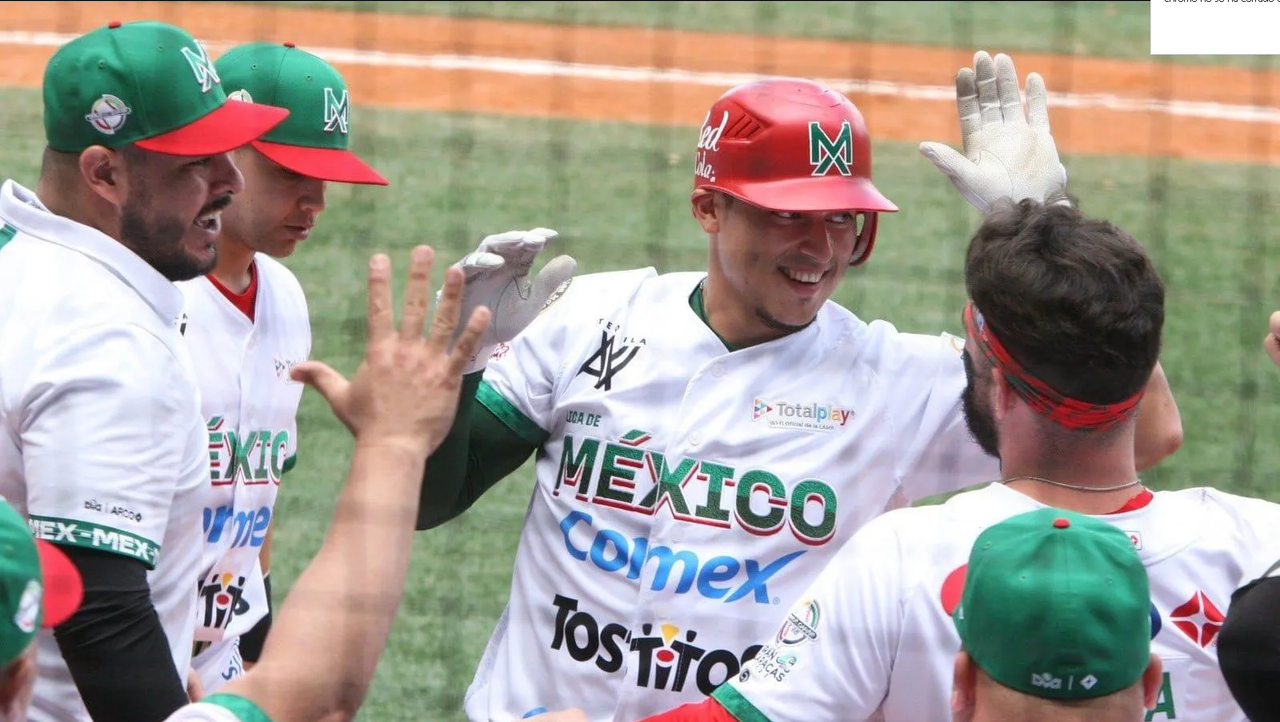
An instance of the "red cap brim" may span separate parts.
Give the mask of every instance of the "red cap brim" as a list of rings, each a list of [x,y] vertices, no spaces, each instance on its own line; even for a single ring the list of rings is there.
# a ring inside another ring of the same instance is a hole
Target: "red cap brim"
[[[52,628],[64,622],[78,610],[82,602],[84,593],[82,579],[77,569],[67,556],[55,546],[43,540],[36,540],[41,561],[43,581],[43,627]]]
[[[771,181],[716,184],[706,184],[711,187],[720,188],[753,204],[774,211],[807,212],[866,211],[883,212],[898,212],[898,207],[886,197],[866,178],[852,177],[848,178],[814,177]]]
[[[265,156],[282,167],[304,176],[334,182],[389,186],[389,181],[353,153],[347,150],[309,147],[260,141],[253,141],[252,146]]]
[[[199,156],[214,155],[231,151],[246,145],[268,132],[290,115],[287,109],[229,99],[220,108],[189,124],[163,134],[134,142],[137,147],[154,152],[180,156]]]

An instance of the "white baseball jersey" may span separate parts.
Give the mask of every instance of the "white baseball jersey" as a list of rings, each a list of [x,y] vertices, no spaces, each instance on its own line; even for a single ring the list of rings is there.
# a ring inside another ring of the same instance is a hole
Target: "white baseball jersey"
[[[254,261],[258,285],[253,321],[205,276],[179,284],[186,298],[184,336],[190,348],[201,393],[203,415],[208,424],[210,469],[209,492],[200,520],[205,549],[199,569],[199,589],[195,639],[205,643],[194,659],[207,691],[212,693],[242,671],[236,652],[236,639],[253,628],[268,610],[259,554],[270,526],[281,477],[293,464],[297,447],[297,412],[304,386],[290,379],[290,368],[310,355],[311,335],[306,298],[294,275],[277,260],[258,253]]]
[[[581,276],[507,347],[500,346],[492,357],[477,398],[527,440],[540,445],[535,484],[516,558],[510,598],[467,694],[464,708],[471,720],[512,720],[534,709],[583,708],[592,720],[633,720],[701,697],[738,672],[741,662],[830,559],[841,541],[884,510],[916,499],[998,477],[998,465],[970,441],[959,401],[966,380],[957,337],[903,334],[884,322],[865,323],[834,303],[823,305],[814,324],[786,338],[731,353],[691,308],[690,297],[705,274],[640,270]]]
[[[208,480],[208,440],[190,358],[176,326],[182,306],[182,292],[132,252],[96,230],[51,214],[30,191],[9,180],[0,189],[0,400],[0,494],[28,518],[34,536],[56,543],[92,548],[140,560],[147,565],[152,600],[172,650],[173,664],[184,680],[190,664],[195,604],[194,577],[202,550],[198,524]],[[39,634],[38,671],[30,713],[32,722],[90,720],[50,631]]]
[[[271,722],[270,718],[256,705],[240,697],[231,695],[219,695],[215,697],[207,697],[205,701],[184,706],[166,718],[165,722]]]
[[[716,698],[740,719],[781,721],[821,719],[948,722],[955,658],[961,644],[950,615],[961,596],[970,548],[983,529],[1007,518],[1045,506],[1027,496],[998,483],[954,496],[944,504],[897,510],[875,519],[842,548],[809,591],[759,640],[764,646],[738,677],[715,692]],[[1147,721],[1246,722],[1216,664],[1216,640],[1232,595],[1263,552],[1273,554],[1280,537],[1280,505],[1205,488],[1156,492],[1142,508],[1098,517],[1128,533],[1149,574],[1152,602],[1152,651],[1161,657],[1165,670],[1157,705],[1146,717]]]

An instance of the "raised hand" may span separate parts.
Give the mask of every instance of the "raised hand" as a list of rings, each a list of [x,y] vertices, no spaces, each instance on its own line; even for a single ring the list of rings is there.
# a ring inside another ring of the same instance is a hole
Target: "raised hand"
[[[558,234],[552,229],[539,228],[529,231],[511,231],[485,237],[474,251],[466,255],[457,264],[465,273],[466,283],[461,306],[464,314],[481,305],[492,310],[492,323],[480,343],[480,348],[467,369],[467,373],[482,369],[486,364],[490,353],[497,344],[510,341],[532,322],[555,290],[571,279],[576,269],[576,261],[570,256],[562,255],[550,260],[534,278],[529,277],[533,263],[538,255]]]
[[[993,58],[983,50],[974,54],[974,68],[960,68],[955,77],[957,107],[963,144],[963,155],[945,144],[934,142],[921,142],[919,149],[952,183],[967,201],[984,214],[992,203],[1002,198],[1047,200],[1051,195],[1066,193],[1067,173],[1060,160],[1050,129],[1045,83],[1038,73],[1029,73],[1026,83],[1026,109],[1024,113],[1017,75],[1012,59],[1002,53]]]
[[[431,298],[430,278],[435,252],[426,245],[413,249],[399,328],[394,321],[389,259],[381,253],[372,257],[368,267],[367,341],[363,361],[350,381],[321,361],[308,361],[294,366],[291,377],[312,387],[325,398],[336,416],[347,426],[359,443],[405,447],[425,457],[433,452],[447,433],[455,415],[463,371],[476,352],[491,318],[486,306],[472,308],[464,328],[457,328],[465,275],[459,267],[446,269],[444,286],[428,333],[423,335]]]

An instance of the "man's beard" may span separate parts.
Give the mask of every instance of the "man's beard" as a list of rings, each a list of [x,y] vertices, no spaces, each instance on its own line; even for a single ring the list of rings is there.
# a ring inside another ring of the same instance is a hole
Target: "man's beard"
[[[999,459],[999,438],[994,419],[994,415],[989,408],[982,405],[979,401],[979,395],[986,399],[986,394],[979,392],[975,373],[970,359],[966,353],[963,358],[968,382],[962,394],[962,410],[971,438],[990,456]]]
[[[121,242],[134,252],[168,280],[175,282],[188,280],[202,276],[213,270],[217,260],[216,248],[211,260],[205,261],[187,252],[181,241],[194,219],[182,219],[169,216],[149,217],[147,212],[155,207],[144,187],[122,208],[121,229]],[[200,215],[227,206],[231,196],[224,196],[217,199],[201,210]]]

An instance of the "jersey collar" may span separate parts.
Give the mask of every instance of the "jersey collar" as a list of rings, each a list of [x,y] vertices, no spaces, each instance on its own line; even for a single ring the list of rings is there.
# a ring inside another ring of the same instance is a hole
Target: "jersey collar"
[[[179,288],[124,245],[95,229],[72,220],[52,214],[35,194],[12,179],[7,179],[0,188],[0,218],[24,233],[40,240],[56,244],[85,255],[106,267],[138,293],[165,323],[176,323],[183,307],[183,295]]]

